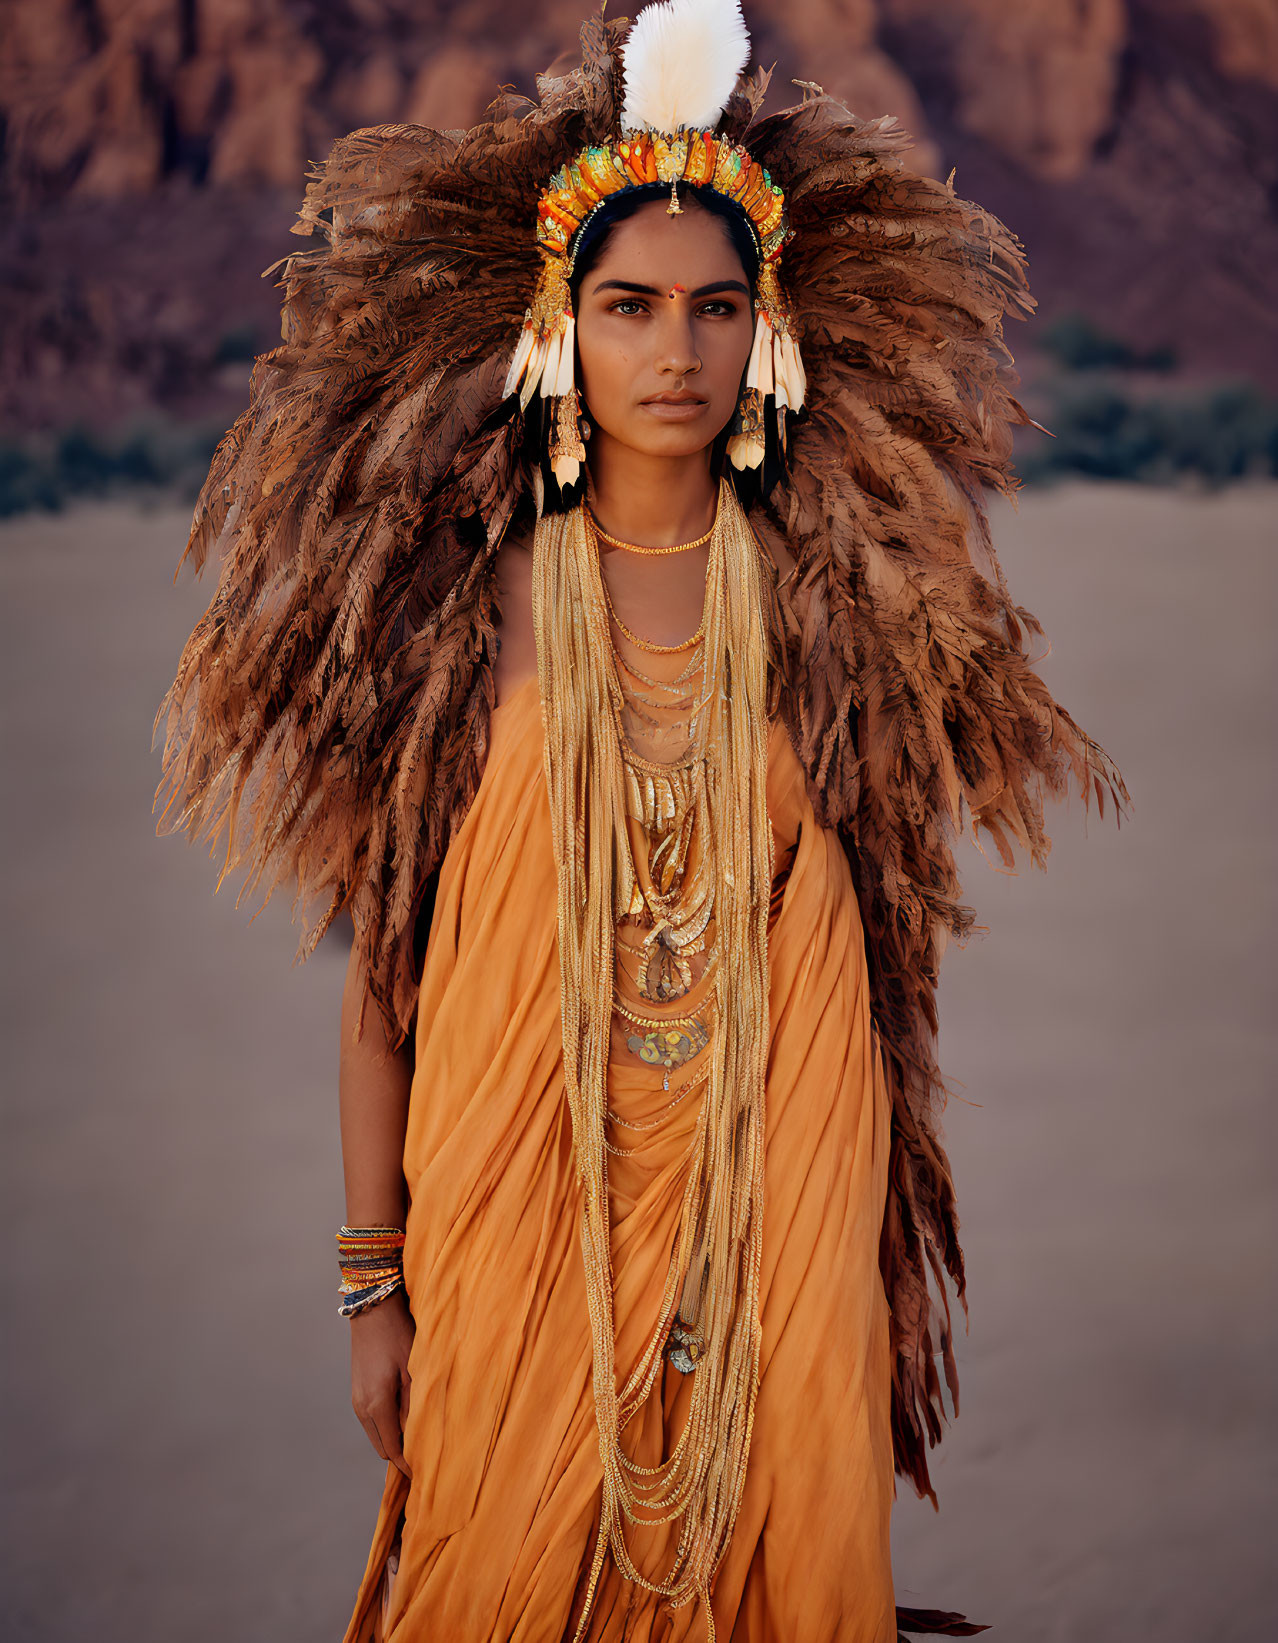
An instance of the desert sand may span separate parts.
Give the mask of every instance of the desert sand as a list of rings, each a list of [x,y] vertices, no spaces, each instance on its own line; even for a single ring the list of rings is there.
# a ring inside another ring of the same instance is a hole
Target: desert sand
[[[899,1602],[960,1608],[1012,1643],[1255,1643],[1278,1608],[1272,1551],[1275,1309],[1274,741],[1278,486],[1212,495],[1070,485],[997,510],[997,540],[1016,597],[1042,619],[1055,648],[1044,668],[1059,698],[1123,766],[1134,808],[1120,831],[1073,804],[1056,812],[1050,873],[1006,876],[967,851],[965,889],[989,933],[948,954],[942,978],[943,1062],[956,1091],[946,1114],[969,1268],[970,1329],[959,1337],[963,1412],[934,1458],[941,1514],[901,1494],[894,1541]],[[335,1086],[337,1012],[346,952],[331,938],[300,968],[285,900],[251,923],[203,852],[153,835],[151,719],[209,587],[171,580],[188,521],[181,508],[115,502],[8,522],[0,531],[4,793],[3,1012],[9,1123],[6,1399],[11,1482],[4,1634],[12,1643],[314,1643],[340,1638],[367,1550],[384,1472],[348,1407],[346,1327],[336,1315],[332,1234],[342,1215]]]

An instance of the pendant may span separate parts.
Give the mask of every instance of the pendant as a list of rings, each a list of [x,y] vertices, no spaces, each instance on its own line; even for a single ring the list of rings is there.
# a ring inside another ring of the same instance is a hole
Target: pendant
[[[684,1065],[702,1050],[710,1039],[704,1021],[693,1019],[677,1026],[663,1027],[629,1035],[627,1039],[627,1048],[647,1065],[661,1067],[665,1070],[663,1089],[669,1090],[669,1071]]]
[[[640,995],[647,999],[660,1002],[672,1002],[685,995],[692,988],[692,971],[688,960],[668,938],[668,932],[663,928],[654,939],[648,938],[649,952],[639,971],[638,980]]]
[[[693,1373],[705,1349],[704,1336],[698,1331],[684,1324],[677,1318],[671,1328],[665,1349],[665,1355],[672,1366],[682,1374]]]

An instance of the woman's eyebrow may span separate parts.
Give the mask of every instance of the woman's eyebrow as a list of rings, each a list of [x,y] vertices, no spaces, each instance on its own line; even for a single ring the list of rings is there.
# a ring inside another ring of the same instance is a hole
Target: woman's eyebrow
[[[594,288],[594,294],[611,290],[620,290],[635,294],[658,296],[662,294],[656,287],[613,279],[601,281]],[[699,298],[716,292],[733,291],[749,296],[749,289],[743,282],[735,280],[726,280],[702,286],[689,293],[691,299]]]

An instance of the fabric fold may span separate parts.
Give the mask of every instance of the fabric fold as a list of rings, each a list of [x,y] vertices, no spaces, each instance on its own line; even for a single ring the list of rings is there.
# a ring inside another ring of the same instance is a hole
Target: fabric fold
[[[423,977],[404,1168],[411,1196],[405,1253],[406,1286],[416,1325],[405,1448],[414,1481],[389,1468],[372,1548],[344,1643],[557,1642],[569,1637],[594,1544],[601,1471],[591,1378],[591,1341],[578,1232],[581,1206],[563,1083],[554,860],[542,759],[542,720],[535,679],[495,710],[485,777],[443,865]],[[862,930],[849,868],[837,839],[816,824],[797,757],[778,725],[769,738],[768,806],[779,859],[787,860],[769,935],[771,1036],[768,1062],[760,1384],[742,1510],[712,1593],[718,1637],[763,1643],[895,1643],[889,1535],[893,1480],[888,1309],[877,1261],[887,1182],[890,1102],[870,1012]],[[700,1090],[670,1103],[697,1074],[695,1061],[669,1077],[614,1048],[609,1071],[609,1109],[646,1129],[618,1129],[609,1171],[619,1380],[632,1369],[660,1309]],[[673,1611],[607,1563],[590,1619],[590,1643],[680,1643],[705,1637],[705,1618],[694,1603]],[[624,1432],[626,1454],[641,1466],[660,1460],[681,1431],[692,1380],[668,1365]],[[633,1558],[650,1578],[661,1577],[677,1539],[678,1523],[626,1528]]]

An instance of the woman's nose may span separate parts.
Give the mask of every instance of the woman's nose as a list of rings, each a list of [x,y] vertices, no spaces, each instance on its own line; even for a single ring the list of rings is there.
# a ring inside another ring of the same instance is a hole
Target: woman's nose
[[[682,375],[691,374],[700,368],[701,362],[696,350],[690,315],[678,312],[680,305],[670,300],[659,335],[656,366],[662,374]]]

